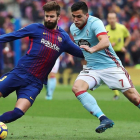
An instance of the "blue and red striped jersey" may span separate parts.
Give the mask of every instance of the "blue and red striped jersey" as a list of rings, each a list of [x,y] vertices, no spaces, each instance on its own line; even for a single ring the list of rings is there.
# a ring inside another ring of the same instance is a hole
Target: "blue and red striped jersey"
[[[84,58],[83,54],[80,48],[75,44],[73,42],[65,31],[59,27],[55,30],[50,29],[46,28],[43,24],[37,23],[33,23],[17,31],[15,31],[11,33],[5,34],[0,36],[0,43],[8,42],[11,41],[28,36],[30,41],[29,44],[29,48],[27,52],[19,61],[17,66],[15,67],[19,67],[25,70],[39,79],[40,79],[43,83],[45,79],[45,83],[47,78],[47,77],[55,63],[56,60],[62,52],[66,52],[77,57],[79,57]]]
[[[0,43],[0,70],[3,69],[3,51],[2,53],[3,47],[3,43]],[[0,28],[0,35],[6,34],[5,33],[4,29]]]

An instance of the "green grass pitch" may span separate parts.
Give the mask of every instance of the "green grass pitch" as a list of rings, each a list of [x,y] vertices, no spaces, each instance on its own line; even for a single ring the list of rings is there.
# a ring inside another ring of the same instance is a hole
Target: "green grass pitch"
[[[103,133],[99,134],[95,132],[95,128],[99,125],[99,120],[93,116],[84,109],[81,104],[74,95],[71,90],[71,86],[57,86],[55,91],[53,100],[49,101],[45,100],[45,87],[41,92],[33,105],[22,118],[12,123],[7,124],[8,128],[8,136],[5,140],[140,140],[140,110],[127,100],[122,94],[119,100],[115,101],[112,99],[113,95],[113,91],[106,86],[102,86],[98,88],[98,89],[94,91],[89,91],[97,100],[98,104],[101,108],[104,113],[115,122],[114,127],[110,129]],[[6,111],[13,110],[16,100],[16,96],[14,92],[11,95],[4,99],[0,99],[0,114]],[[139,92],[140,94],[140,87],[136,87]]]

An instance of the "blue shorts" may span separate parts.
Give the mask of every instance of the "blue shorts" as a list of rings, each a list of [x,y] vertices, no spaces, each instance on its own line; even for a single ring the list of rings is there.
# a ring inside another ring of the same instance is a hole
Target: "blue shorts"
[[[3,75],[0,79],[0,92],[2,93],[3,97],[7,97],[8,95],[14,91],[16,91],[17,97],[17,99],[21,98],[25,98],[29,100],[32,105],[35,100],[37,96],[40,92],[43,86],[43,83],[38,79],[29,73],[28,73],[25,71],[21,69],[16,69],[16,68],[14,69],[10,72],[6,74]]]

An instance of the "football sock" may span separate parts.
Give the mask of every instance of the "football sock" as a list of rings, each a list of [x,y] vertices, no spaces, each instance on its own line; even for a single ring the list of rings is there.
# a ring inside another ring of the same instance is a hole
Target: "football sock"
[[[7,112],[6,112],[0,116],[0,122],[7,123],[8,123],[12,122],[16,120],[24,115],[24,112],[18,108],[14,108],[14,110]]]
[[[103,112],[102,112],[97,103],[95,99],[92,95],[85,91],[81,91],[75,94],[75,95],[77,98],[82,104],[84,108],[90,112],[90,113],[98,118],[101,118],[99,117],[104,116]]]
[[[99,117],[100,122],[105,119],[109,119],[104,115],[103,115]]]
[[[134,104],[140,109],[140,100],[138,104]]]
[[[114,90],[115,95],[117,96],[121,95],[120,94],[118,90]]]
[[[54,90],[56,86],[56,78],[51,78],[48,80],[47,87],[47,96],[52,97],[53,95]]]

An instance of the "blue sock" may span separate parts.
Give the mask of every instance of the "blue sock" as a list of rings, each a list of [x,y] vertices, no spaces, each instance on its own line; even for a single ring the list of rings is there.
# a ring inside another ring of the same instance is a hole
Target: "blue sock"
[[[94,97],[87,92],[86,91],[83,91],[79,92],[75,94],[77,98],[82,104],[84,108],[90,112],[90,113],[98,118],[102,117],[100,116],[105,116],[99,107]]]
[[[47,95],[48,97],[52,97],[53,95],[54,90],[56,86],[56,78],[51,78],[48,80],[47,87]]]
[[[14,108],[14,110],[12,111],[7,112],[0,116],[0,122],[8,123],[12,122],[16,120],[24,115],[24,112],[18,108]]]

